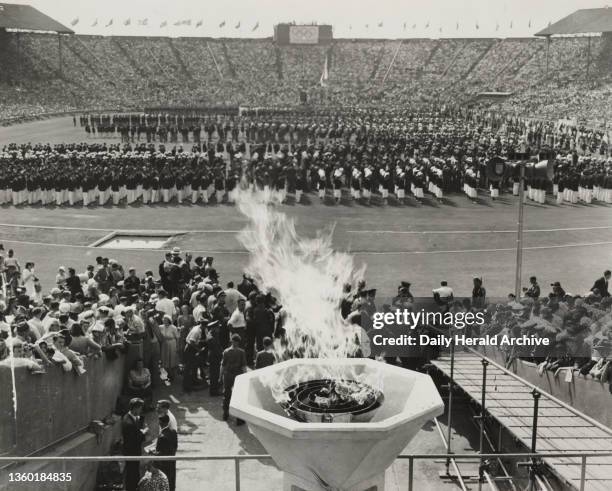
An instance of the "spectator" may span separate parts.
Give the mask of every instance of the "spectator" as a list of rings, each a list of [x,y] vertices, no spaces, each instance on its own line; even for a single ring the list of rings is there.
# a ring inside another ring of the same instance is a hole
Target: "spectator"
[[[601,278],[597,279],[591,289],[593,291],[597,290],[601,297],[609,297],[610,295],[608,288],[609,281],[612,275],[612,273],[610,270],[606,270]]]
[[[263,340],[263,345],[264,349],[258,352],[256,356],[255,363],[255,369],[259,369],[268,366],[272,365],[276,362],[276,358],[273,349],[273,343],[271,337],[265,337]]]

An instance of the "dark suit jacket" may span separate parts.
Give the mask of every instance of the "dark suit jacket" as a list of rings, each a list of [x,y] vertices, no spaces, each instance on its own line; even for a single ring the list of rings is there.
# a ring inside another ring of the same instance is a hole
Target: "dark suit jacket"
[[[143,418],[139,416],[136,420],[128,413],[122,417],[122,428],[123,450],[124,455],[142,455],[142,445],[144,440],[144,436],[140,430],[143,428]]]
[[[602,297],[606,297],[611,295],[610,294],[608,290],[608,283],[605,278],[606,277],[602,277],[596,280],[591,290],[597,289]]]
[[[167,427],[160,432],[157,440],[156,447],[156,452],[158,455],[173,456],[176,454],[178,444],[177,437],[177,432]]]

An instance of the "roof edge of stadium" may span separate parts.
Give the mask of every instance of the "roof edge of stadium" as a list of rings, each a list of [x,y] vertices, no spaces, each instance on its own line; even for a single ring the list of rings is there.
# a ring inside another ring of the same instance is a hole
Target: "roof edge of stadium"
[[[596,33],[605,33],[612,32],[612,8],[607,7],[599,8],[580,9],[552,24],[535,34],[535,36],[548,37],[558,35],[585,34]]]
[[[74,31],[57,21],[29,5],[0,3],[0,29],[16,30],[23,31],[48,32],[63,34],[74,34]]]

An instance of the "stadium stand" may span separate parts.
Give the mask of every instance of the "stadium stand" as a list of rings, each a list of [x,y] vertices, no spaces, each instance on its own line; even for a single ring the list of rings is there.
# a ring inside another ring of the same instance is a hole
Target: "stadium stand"
[[[141,110],[145,107],[166,106],[224,106],[276,107],[297,105],[305,92],[310,103],[329,105],[396,105],[429,102],[475,104],[476,95],[483,92],[508,92],[510,97],[492,103],[491,108],[515,114],[549,119],[570,117],[599,126],[610,117],[611,108],[602,102],[610,95],[612,61],[612,22],[605,8],[581,10],[538,33],[535,38],[475,39],[448,38],[440,39],[370,40],[336,39],[329,45],[276,45],[272,39],[235,39],[142,37],[74,35],[71,30],[29,7],[7,6],[0,18],[0,120],[7,121],[48,113],[115,108],[119,110]],[[326,59],[328,78],[321,81]]]
[[[392,104],[437,98],[457,102],[465,101],[482,91],[507,91],[514,94],[501,108],[513,111],[527,111],[543,117],[552,116],[561,109],[562,113],[581,111],[576,93],[587,101],[583,116],[610,90],[610,37],[581,37],[552,39],[548,56],[548,71],[546,41],[537,39],[461,39],[385,41],[336,40],[331,48],[320,46],[275,46],[270,39],[236,40],[217,40],[198,38],[63,36],[61,49],[54,35],[47,34],[3,32],[0,65],[3,74],[2,119],[44,112],[111,107],[129,109],[166,103],[271,106],[297,104],[299,90],[306,90],[316,95],[326,57],[329,71],[325,97],[313,98],[317,102],[337,104],[363,104],[373,100]],[[552,91],[549,97],[542,100],[541,90]],[[606,117],[601,108],[594,120]]]

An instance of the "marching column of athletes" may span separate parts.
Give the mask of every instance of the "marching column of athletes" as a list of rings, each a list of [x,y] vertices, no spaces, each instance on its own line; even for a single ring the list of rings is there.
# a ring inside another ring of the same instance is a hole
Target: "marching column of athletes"
[[[188,152],[176,148],[169,152],[142,147],[136,150],[120,151],[116,148],[94,151],[85,144],[80,144],[79,150],[19,152],[15,150],[0,154],[0,162],[9,160],[38,162],[46,170],[37,174],[23,169],[18,173],[0,169],[0,204],[26,205],[99,205],[175,203],[208,203],[212,198],[217,203],[234,201],[236,188],[243,183],[278,190],[284,198],[291,193],[299,204],[305,192],[316,191],[321,201],[330,195],[337,204],[342,201],[344,188],[349,190],[350,199],[368,203],[377,195],[384,205],[392,195],[398,202],[405,202],[410,195],[419,202],[427,195],[442,202],[445,195],[463,190],[466,196],[475,201],[478,197],[478,191],[488,184],[491,199],[496,199],[507,186],[515,196],[519,194],[519,180],[514,174],[507,180],[489,182],[486,177],[487,158],[466,158],[462,166],[453,156],[449,159],[412,157],[392,162],[384,155],[379,162],[343,157],[331,152],[293,153],[277,145],[275,153],[273,145],[251,146],[251,154],[204,151],[195,148]],[[567,158],[558,156],[551,190],[558,204],[598,201],[612,204],[612,177],[610,161],[596,173],[589,170],[578,172]],[[524,199],[544,204],[550,184],[546,179],[526,178]],[[45,163],[55,162],[48,170]]]
[[[122,143],[38,144],[9,144],[0,151],[0,204],[89,205],[184,202],[199,203],[233,201],[235,187],[244,182],[294,195],[298,203],[306,192],[315,191],[322,200],[330,195],[340,203],[347,188],[352,199],[369,203],[374,197],[384,203],[392,197],[402,202],[410,198],[421,202],[426,196],[442,201],[447,194],[463,192],[475,202],[484,189],[496,200],[510,186],[514,195],[520,194],[517,175],[506,175],[501,181],[490,181],[487,176],[487,163],[496,156],[513,163],[525,155],[538,155],[555,159],[554,183],[529,177],[525,181],[525,198],[543,204],[551,187],[558,203],[612,202],[612,164],[605,139],[587,140],[577,129],[547,126],[518,118],[505,118],[502,125],[492,125],[487,116],[477,112],[468,114],[448,108],[410,109],[371,109],[347,108],[343,113],[266,109],[231,115],[221,113],[181,115],[147,114],[83,115],[80,119],[81,126],[109,138],[121,134]],[[180,134],[185,149],[178,143]]]

